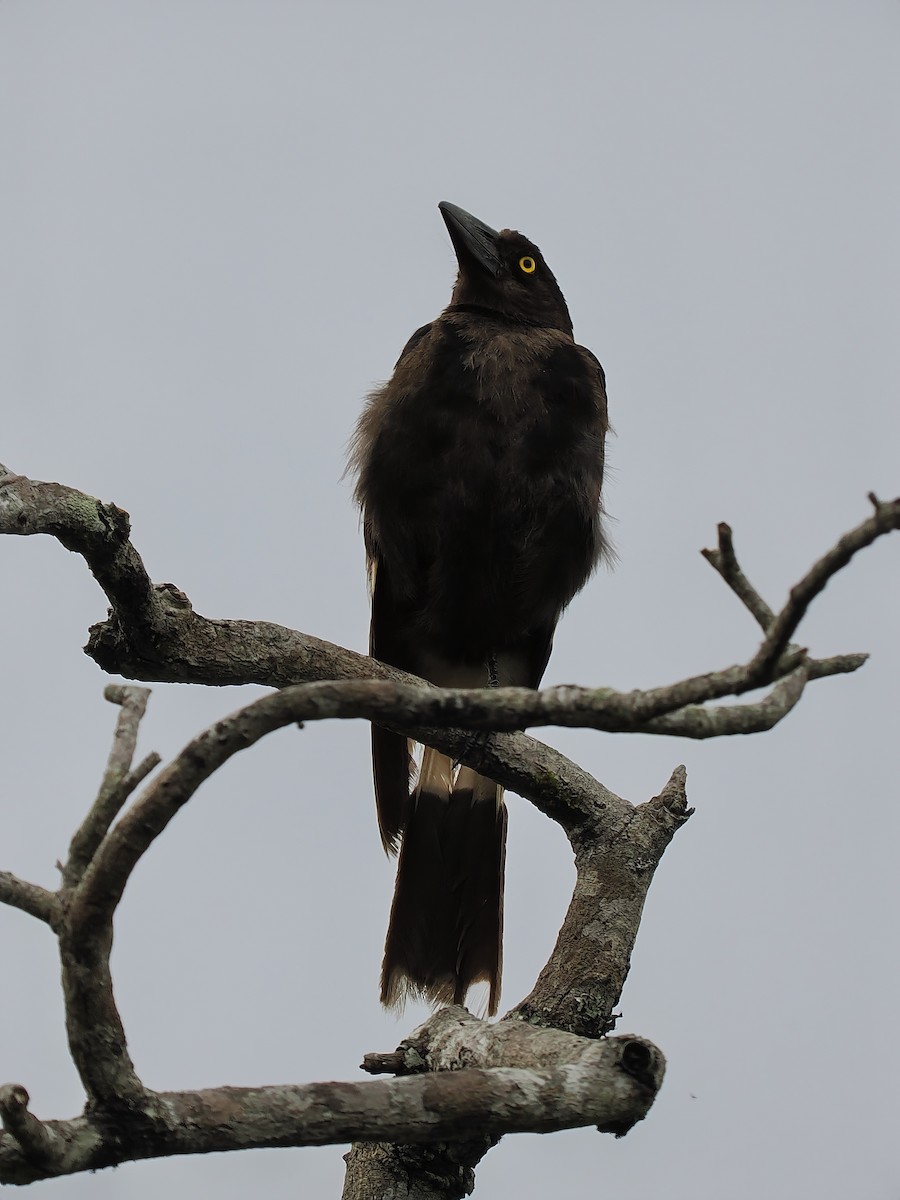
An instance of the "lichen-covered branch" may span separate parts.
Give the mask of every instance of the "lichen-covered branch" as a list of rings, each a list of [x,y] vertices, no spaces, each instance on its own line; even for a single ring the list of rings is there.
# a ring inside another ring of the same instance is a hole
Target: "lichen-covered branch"
[[[41,1122],[27,1111],[27,1092],[17,1084],[0,1089],[4,1134],[0,1139],[0,1184],[24,1183],[145,1158],[255,1148],[320,1145],[358,1141],[415,1145],[445,1142],[494,1141],[507,1132],[542,1132],[591,1125],[620,1136],[647,1114],[662,1081],[665,1060],[651,1042],[629,1036],[595,1042],[506,1022],[505,1027],[484,1025],[459,1008],[440,1011],[406,1041],[417,1048],[419,1072],[398,1079],[249,1088],[221,1087],[202,1091],[155,1094],[156,1110],[153,1120],[136,1120],[124,1113],[112,1138],[107,1115],[91,1111],[74,1120]]]
[[[472,1062],[482,1066],[497,1065],[566,1068],[606,1073],[609,1046],[618,1071],[638,1082],[645,1090],[637,1110],[646,1113],[662,1081],[664,1062],[658,1050],[645,1040],[626,1037],[592,1041],[552,1029],[540,1029],[516,1019],[506,1019],[492,1026],[479,1022],[462,1009],[452,1006],[439,1011],[390,1054],[367,1055],[363,1068],[378,1073],[388,1068],[399,1074],[416,1074],[425,1070],[451,1071],[451,1077],[465,1077]],[[356,1143],[348,1156],[343,1200],[367,1200],[376,1195],[384,1200],[456,1200],[470,1193],[474,1184],[473,1169],[498,1138],[495,1130],[485,1125],[452,1142],[433,1142],[424,1148],[400,1143]],[[600,1121],[597,1128],[622,1135],[626,1127]]]
[[[576,886],[554,949],[530,994],[506,1016],[596,1039],[614,1027],[613,1011],[621,995],[648,890],[657,867],[670,840],[692,813],[687,804],[685,767],[678,766],[659,795],[641,805],[612,813],[598,807],[593,817],[568,833],[575,853]]]

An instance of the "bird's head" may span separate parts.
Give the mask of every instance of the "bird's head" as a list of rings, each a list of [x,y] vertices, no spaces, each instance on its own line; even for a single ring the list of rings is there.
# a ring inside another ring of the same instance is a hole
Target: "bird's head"
[[[559,329],[571,335],[572,325],[567,306],[558,284],[538,248],[520,233],[506,229],[498,232],[464,210],[448,202],[441,202],[439,208],[446,224],[457,256],[459,271],[451,301],[451,305],[474,305],[524,323]]]

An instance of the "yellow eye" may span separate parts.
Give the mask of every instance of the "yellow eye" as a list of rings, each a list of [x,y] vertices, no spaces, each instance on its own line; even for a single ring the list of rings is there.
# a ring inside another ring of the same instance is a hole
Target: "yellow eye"
[[[529,274],[534,273],[536,266],[535,260],[529,256],[525,256],[520,259],[518,265],[523,272]]]

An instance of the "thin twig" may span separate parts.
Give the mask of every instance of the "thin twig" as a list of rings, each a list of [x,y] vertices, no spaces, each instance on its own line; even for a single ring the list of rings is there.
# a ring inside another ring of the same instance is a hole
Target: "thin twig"
[[[135,769],[131,769],[140,725],[150,694],[149,689],[111,684],[104,690],[105,699],[121,707],[110,753],[98,795],[71,842],[68,860],[62,872],[67,917],[59,933],[67,1032],[71,1054],[90,1100],[99,1105],[128,1105],[136,1112],[153,1112],[156,1103],[138,1077],[128,1052],[125,1031],[115,1003],[109,960],[112,943],[112,915],[115,905],[96,905],[85,893],[83,878],[128,797],[159,762],[159,755],[150,754]]]
[[[764,631],[768,630],[775,617],[774,613],[745,576],[737,560],[734,549],[732,528],[723,522],[718,525],[718,548],[714,550],[708,549],[701,550],[701,554],[718,572],[752,614]]]
[[[771,625],[757,653],[748,665],[748,675],[764,683],[770,676],[775,663],[780,659],[813,600],[824,588],[830,579],[849,563],[859,551],[869,546],[882,535],[900,528],[900,498],[890,502],[882,502],[870,494],[870,499],[875,507],[875,514],[840,538],[838,542],[815,563],[801,580],[791,589],[788,600]]]
[[[728,524],[720,523],[718,527],[718,549],[702,549],[701,554],[717,571],[751,613],[764,631],[768,631],[775,620],[775,614],[749,581],[740,566],[734,547],[732,530]],[[863,665],[869,656],[858,653],[808,660],[809,679],[813,680],[840,674],[852,673]],[[789,644],[786,653],[788,657],[799,648]],[[783,664],[779,664],[774,674],[778,675]],[[684,736],[694,736],[694,732],[687,732]]]
[[[89,812],[71,840],[68,859],[63,871],[63,884],[70,889],[77,884],[113,821],[130,795],[162,759],[157,753],[150,754],[132,771],[132,764],[140,723],[144,715],[150,694],[150,689],[112,684],[104,689],[104,697],[121,708],[107,764],[97,797]]]
[[[852,673],[865,664],[869,657],[868,653],[853,653],[821,659],[810,659],[808,663],[810,680]]]
[[[808,664],[803,664],[782,680],[762,699],[751,704],[719,706],[690,706],[654,719],[647,723],[646,731],[698,739],[758,733],[771,729],[785,717],[799,702],[810,676]]]

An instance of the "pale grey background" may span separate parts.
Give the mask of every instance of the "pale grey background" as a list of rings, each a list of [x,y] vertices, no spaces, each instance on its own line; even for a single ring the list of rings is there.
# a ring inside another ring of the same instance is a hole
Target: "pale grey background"
[[[63,481],[126,507],[152,577],[177,583],[204,615],[272,619],[361,650],[368,622],[361,543],[342,468],[345,445],[365,391],[388,374],[408,334],[447,303],[455,262],[435,204],[443,197],[535,238],[559,277],[581,338],[605,363],[614,425],[608,497],[621,564],[595,578],[562,623],[547,680],[638,687],[733,663],[752,651],[755,626],[697,553],[729,519],[747,571],[773,604],[836,536],[867,515],[866,492],[898,493],[900,5],[890,0],[727,2],[238,3],[225,0],[8,0],[0,6],[0,461],[34,477]],[[656,792],[683,759],[697,813],[666,855],[647,905],[619,1028],[653,1037],[669,1057],[668,1079],[648,1120],[621,1142],[589,1132],[507,1139],[480,1167],[477,1196],[699,1200],[900,1195],[897,1114],[897,538],[871,549],[816,602],[801,639],[820,654],[869,649],[873,660],[854,678],[821,682],[771,735],[705,744],[548,730],[548,739],[635,802]],[[133,1055],[148,1084],[161,1088],[356,1077],[362,1052],[391,1049],[420,1013],[396,1021],[378,1009],[376,983],[392,879],[375,830],[364,725],[285,730],[230,764],[194,801],[136,872],[119,915],[113,970]],[[78,648],[106,605],[82,562],[49,540],[2,540],[1,865],[47,885],[100,776],[116,712],[100,699],[105,678]],[[40,1116],[72,1116],[82,1100],[64,1042],[54,946],[46,931],[20,914],[1,910],[0,1078],[26,1083]],[[159,1161],[33,1188],[39,1197],[338,1196],[341,1148]],[[570,855],[558,829],[512,797],[504,1003],[521,998],[549,950],[571,883]],[[206,723],[255,693],[156,686],[141,745],[170,755]]]

